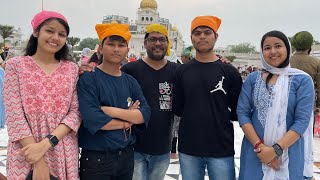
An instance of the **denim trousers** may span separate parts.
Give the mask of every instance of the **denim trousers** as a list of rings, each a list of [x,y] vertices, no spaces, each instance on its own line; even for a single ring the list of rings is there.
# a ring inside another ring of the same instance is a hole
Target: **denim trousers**
[[[134,167],[133,180],[163,180],[170,163],[170,153],[168,153],[161,155],[151,155],[138,152],[134,152]]]
[[[188,155],[183,153],[179,152],[179,158],[182,177],[183,180],[204,180],[205,173],[205,169],[207,168],[208,174],[210,180],[235,180],[235,170],[234,157],[221,157],[217,158],[209,157],[201,157]]]
[[[80,161],[80,179],[83,180],[131,180],[132,178],[134,166],[134,158],[132,145],[128,147],[123,149],[111,151],[98,151],[86,150],[82,149]]]

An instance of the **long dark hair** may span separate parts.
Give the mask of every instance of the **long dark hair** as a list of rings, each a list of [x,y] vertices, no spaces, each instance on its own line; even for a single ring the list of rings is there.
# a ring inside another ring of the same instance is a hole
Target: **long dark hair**
[[[35,54],[37,50],[38,42],[38,38],[31,35],[29,39],[28,43],[24,51],[25,51],[25,56],[31,56]],[[68,57],[69,49],[66,43],[65,43],[63,47],[57,52],[55,54],[55,58],[59,60],[69,60]],[[67,23],[63,20],[59,18],[49,18],[39,25],[35,30],[35,32],[39,32],[42,26],[48,22],[54,20],[56,20],[64,26],[67,32],[67,36],[69,35],[70,29]]]
[[[100,55],[100,58],[97,53],[96,51],[90,58],[88,62],[89,63],[93,62],[98,64],[99,66],[102,62],[102,55]]]
[[[274,30],[267,33],[262,37],[261,44],[261,48],[263,52],[263,44],[266,38],[269,37],[275,37],[281,39],[284,43],[287,50],[287,56],[284,62],[277,67],[278,68],[283,68],[289,65],[289,61],[291,50],[290,43],[286,35],[283,33],[279,31]],[[269,72],[269,73],[266,79],[266,86],[269,91],[268,85],[267,85],[270,80],[273,76],[273,74]]]

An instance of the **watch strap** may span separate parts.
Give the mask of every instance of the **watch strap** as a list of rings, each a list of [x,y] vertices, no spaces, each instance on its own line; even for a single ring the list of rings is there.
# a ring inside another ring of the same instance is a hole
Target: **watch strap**
[[[273,147],[275,152],[277,156],[281,156],[283,154],[283,150],[279,144],[277,143],[276,143],[271,147]]]
[[[45,137],[48,138],[50,143],[51,143],[52,147],[55,147],[58,143],[59,141],[56,136],[50,134]]]

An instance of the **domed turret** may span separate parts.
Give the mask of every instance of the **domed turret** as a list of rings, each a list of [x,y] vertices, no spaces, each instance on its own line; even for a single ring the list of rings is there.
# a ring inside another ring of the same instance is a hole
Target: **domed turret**
[[[117,24],[119,23],[115,20],[113,20],[112,19],[111,24]]]
[[[175,31],[173,32],[177,31],[177,29],[175,25],[174,27],[171,28],[171,31]]]
[[[157,4],[155,0],[142,0],[140,4],[140,8],[143,9],[149,8],[150,9],[157,9]]]

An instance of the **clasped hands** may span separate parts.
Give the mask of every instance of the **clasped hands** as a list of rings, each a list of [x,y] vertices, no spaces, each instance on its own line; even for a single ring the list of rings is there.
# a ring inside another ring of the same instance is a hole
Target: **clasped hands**
[[[49,149],[52,146],[48,138],[44,138],[43,140],[38,143],[32,143],[27,145],[20,150],[20,152],[30,164],[33,164],[39,161]]]
[[[281,161],[278,159],[273,147],[266,146],[265,144],[260,144],[255,150],[254,148],[254,153],[255,151],[258,158],[259,158],[261,162],[269,166],[275,170],[279,170],[280,169]]]
[[[48,138],[44,138],[43,140],[37,143],[32,143],[27,145],[20,150],[20,154],[24,156],[27,162],[31,164],[33,168],[33,179],[36,180],[49,179],[50,175],[50,174],[56,177],[57,177],[54,172],[50,169],[49,168],[46,162],[45,163],[44,155],[49,149],[52,146]]]

